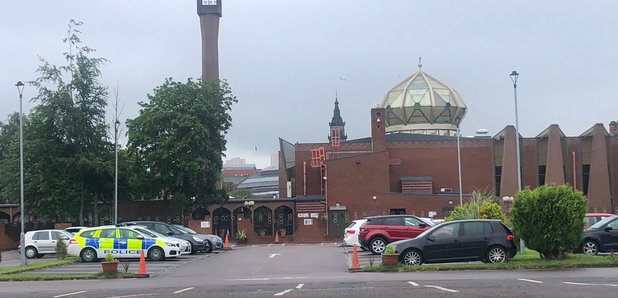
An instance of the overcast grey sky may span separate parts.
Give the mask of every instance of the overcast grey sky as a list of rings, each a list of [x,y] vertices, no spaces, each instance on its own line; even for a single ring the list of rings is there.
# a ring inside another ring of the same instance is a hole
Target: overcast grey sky
[[[309,0],[223,0],[223,15],[220,25],[220,76],[228,81],[239,101],[232,109],[233,126],[228,135],[228,158],[240,157],[261,167],[269,166],[270,154],[278,150],[278,136],[292,142],[326,142],[336,89],[349,140],[369,136],[369,112],[395,84],[416,71],[418,57],[423,56],[423,70],[458,90],[469,108],[462,125],[463,135],[472,135],[476,129],[486,128],[493,136],[508,124],[514,124],[513,88],[508,74],[514,69],[520,73],[518,88],[520,132],[526,137],[535,136],[551,124],[557,123],[569,137],[579,135],[594,124],[618,120],[616,109],[618,74],[618,1],[515,1]],[[120,119],[135,118],[139,111],[138,103],[168,76],[181,81],[201,75],[200,32],[195,0],[16,1],[0,0],[0,121],[6,121],[8,114],[20,110],[15,82],[35,79],[39,56],[59,65],[66,47],[62,42],[70,18],[84,21],[82,42],[97,50],[97,55],[111,60],[103,69],[103,83],[113,89],[118,81],[124,111]],[[26,87],[23,98],[28,99],[35,95],[33,87]],[[23,110],[28,113],[33,104],[25,101]]]

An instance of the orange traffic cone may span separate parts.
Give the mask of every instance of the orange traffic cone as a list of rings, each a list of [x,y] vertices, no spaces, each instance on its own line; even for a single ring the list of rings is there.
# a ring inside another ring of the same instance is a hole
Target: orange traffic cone
[[[275,237],[274,241],[275,243],[279,243],[279,239],[278,234],[279,234],[276,230],[275,233]]]
[[[140,275],[148,275],[146,268],[144,252],[142,249],[140,256],[139,264],[138,266],[138,270],[137,274]]]
[[[352,259],[352,263],[350,269],[351,270],[359,270],[361,269],[359,263],[357,250],[356,245],[355,243],[353,247]]]
[[[229,241],[229,231],[228,231],[225,236],[224,245],[223,249],[225,250],[229,250],[231,249]]]

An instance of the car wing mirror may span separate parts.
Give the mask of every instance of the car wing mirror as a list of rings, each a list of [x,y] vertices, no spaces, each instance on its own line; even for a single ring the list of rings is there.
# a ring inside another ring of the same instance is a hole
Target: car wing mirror
[[[429,241],[435,241],[436,238],[435,235],[430,235],[428,238]]]
[[[424,228],[428,226],[427,224],[423,223],[419,224],[419,226],[420,228]]]
[[[611,227],[607,227],[604,229],[607,233],[608,232],[611,230],[613,230],[613,228]]]
[[[136,238],[139,239],[144,239],[144,236],[142,235],[137,235]]]
[[[175,234],[173,233],[175,232],[169,231],[168,230],[167,235],[171,236]]]

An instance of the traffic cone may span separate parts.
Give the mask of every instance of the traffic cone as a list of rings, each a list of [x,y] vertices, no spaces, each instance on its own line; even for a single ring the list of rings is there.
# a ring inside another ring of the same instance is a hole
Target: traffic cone
[[[279,243],[279,240],[278,233],[279,235],[278,231],[275,231],[275,237],[274,241],[275,243]]]
[[[356,245],[355,243],[353,246],[352,261],[352,263],[350,269],[351,270],[359,270],[361,269],[359,263],[357,250]]]
[[[229,241],[229,231],[228,231],[225,236],[224,245],[223,249],[225,250],[229,250],[231,249]]]
[[[138,266],[138,270],[137,274],[140,275],[144,275],[144,276],[148,275],[146,268],[144,252],[142,249],[140,256],[139,264]]]

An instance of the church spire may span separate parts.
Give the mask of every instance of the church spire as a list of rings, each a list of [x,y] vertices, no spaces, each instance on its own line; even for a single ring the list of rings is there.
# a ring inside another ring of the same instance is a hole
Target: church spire
[[[339,130],[338,137],[340,140],[345,140],[347,139],[347,135],[345,133],[345,123],[342,118],[340,112],[338,99],[336,94],[334,111],[333,112],[333,116],[330,123],[329,124],[330,128],[329,141],[332,142],[333,134],[333,129],[338,129]]]

